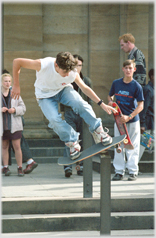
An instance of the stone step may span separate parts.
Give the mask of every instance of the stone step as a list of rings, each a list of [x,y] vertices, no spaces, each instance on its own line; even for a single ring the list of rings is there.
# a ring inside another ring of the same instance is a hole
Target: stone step
[[[100,199],[90,198],[62,198],[63,199],[53,198],[10,198],[6,199],[2,198],[2,214],[4,215],[19,214],[23,215],[34,214],[48,214],[71,213],[89,213],[100,212]],[[137,212],[154,211],[154,199],[151,195],[151,197],[147,197],[115,198],[111,198],[111,212]]]
[[[139,164],[139,171],[143,173],[154,173],[155,168],[155,164],[154,161],[140,161]],[[100,173],[100,161],[93,161],[93,170],[99,173]],[[114,168],[112,160],[111,162],[111,171],[112,175],[114,172]]]
[[[2,233],[30,232],[66,231],[91,231],[100,230],[100,213],[74,213],[70,214],[45,214],[23,215],[2,215]],[[116,212],[111,214],[111,230],[128,230],[149,229],[154,229],[154,212]]]
[[[30,147],[30,150],[32,154],[32,157],[48,157],[59,156],[57,157],[63,156],[64,148],[62,147]],[[11,152],[12,156],[14,155],[13,151],[12,154]]]
[[[140,161],[139,162],[139,171],[143,173],[154,173],[155,168],[154,168],[155,166],[154,151],[151,153],[149,153],[149,152],[145,150],[145,151]],[[101,160],[99,155],[97,155],[93,157],[93,170],[99,173],[100,173],[100,166]],[[113,158],[114,160],[114,150],[112,147],[110,150],[105,153],[107,154],[104,154],[104,158],[105,156],[109,156],[109,157],[111,161],[111,173],[114,173]]]
[[[60,139],[56,138],[52,138],[54,139],[27,139],[27,141],[29,145],[29,147],[64,147],[64,141],[63,143]]]
[[[149,150],[145,150],[142,156],[141,161],[154,161],[155,160],[154,155],[154,151],[153,149],[150,153]],[[109,149],[108,152],[111,157],[112,161],[114,157],[114,148],[113,147]]]

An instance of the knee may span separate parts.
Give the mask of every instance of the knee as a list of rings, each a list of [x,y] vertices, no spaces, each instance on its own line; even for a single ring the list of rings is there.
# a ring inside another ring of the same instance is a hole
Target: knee
[[[49,127],[52,128],[58,127],[61,122],[63,121],[61,115],[60,115],[56,117],[51,117],[49,120]]]
[[[4,150],[8,150],[9,148],[9,142],[4,142],[3,140],[2,145],[2,149]]]
[[[80,112],[82,112],[86,110],[87,108],[91,109],[91,105],[89,104],[87,104],[89,103],[83,100],[78,101],[80,102],[75,101],[73,104],[73,110],[76,114],[80,114]]]

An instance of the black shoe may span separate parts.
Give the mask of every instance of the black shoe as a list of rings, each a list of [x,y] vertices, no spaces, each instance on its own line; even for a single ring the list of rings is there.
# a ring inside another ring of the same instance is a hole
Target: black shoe
[[[123,175],[119,174],[115,174],[115,176],[111,179],[114,181],[118,181],[123,179]]]
[[[72,174],[72,170],[71,169],[67,169],[66,171],[65,169],[65,177],[70,177]]]
[[[83,176],[83,170],[79,170],[78,172],[77,170],[77,175],[82,176]]]
[[[137,178],[138,177],[134,174],[130,174],[128,178],[128,181],[135,181]]]

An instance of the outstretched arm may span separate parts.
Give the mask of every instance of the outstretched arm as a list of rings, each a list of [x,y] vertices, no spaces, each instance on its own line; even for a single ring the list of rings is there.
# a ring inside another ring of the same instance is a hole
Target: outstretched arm
[[[96,103],[97,103],[101,100],[100,99],[92,89],[85,84],[78,74],[77,75],[75,81],[75,82],[80,88],[85,95],[86,95],[92,100]],[[115,110],[113,107],[106,105],[103,101],[100,106],[101,106],[103,110],[107,112],[109,114],[113,113],[112,112],[112,111],[115,112],[116,112],[116,108]]]
[[[13,60],[13,85],[11,93],[12,98],[17,99],[15,98],[19,99],[20,93],[20,87],[19,78],[20,70],[22,67],[28,69],[37,70],[35,71],[40,71],[41,67],[41,61],[39,59],[35,60],[20,58],[18,58]]]

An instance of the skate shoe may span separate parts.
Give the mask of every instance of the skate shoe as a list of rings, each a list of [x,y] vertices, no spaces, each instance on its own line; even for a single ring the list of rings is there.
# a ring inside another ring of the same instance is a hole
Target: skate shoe
[[[105,127],[106,131],[107,130],[106,132],[104,131],[102,126],[99,126],[92,134],[95,142],[96,144],[102,142],[104,146],[108,145],[112,143],[112,137],[107,134],[109,131],[109,129]]]
[[[10,176],[11,172],[9,169],[9,167],[4,167],[2,170],[3,174],[5,174],[5,176]]]
[[[78,141],[74,142],[69,142],[65,143],[66,146],[70,148],[70,156],[72,160],[73,160],[79,157],[81,153],[80,150],[81,150],[81,146],[80,146]]]

